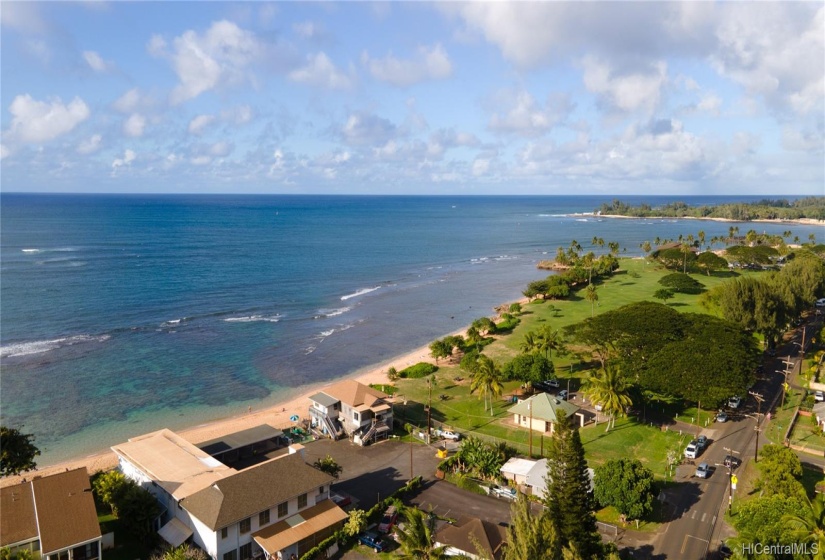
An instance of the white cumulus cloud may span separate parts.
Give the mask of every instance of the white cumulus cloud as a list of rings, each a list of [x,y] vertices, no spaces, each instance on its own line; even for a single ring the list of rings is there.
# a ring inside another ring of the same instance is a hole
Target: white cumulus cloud
[[[145,131],[146,122],[146,118],[140,114],[134,113],[127,118],[123,125],[123,131],[126,136],[133,137],[139,137],[143,135]]]
[[[81,154],[86,155],[91,154],[99,150],[101,146],[102,136],[99,134],[94,134],[94,135],[80,143],[77,148],[77,152]]]
[[[125,149],[123,157],[114,159],[111,166],[112,168],[112,176],[115,176],[119,168],[126,166],[130,166],[132,162],[136,159],[137,155],[134,151],[130,149]]]
[[[406,87],[427,80],[445,79],[451,76],[453,68],[447,53],[441,44],[436,44],[431,47],[423,46],[418,48],[413,58],[409,59],[401,59],[396,57],[391,53],[382,58],[371,58],[365,51],[362,56],[362,61],[369,69],[372,76],[378,80],[386,82],[399,87]]]
[[[95,51],[84,51],[82,54],[85,61],[95,72],[103,73],[111,69],[112,64],[107,62]]]
[[[49,101],[39,101],[34,99],[28,94],[16,96],[8,109],[12,115],[12,120],[9,132],[12,138],[21,142],[28,143],[47,142],[69,132],[89,117],[90,111],[85,102],[77,96],[69,104],[64,104],[60,98],[54,98]]]
[[[352,73],[348,74],[338,69],[323,51],[308,57],[307,62],[304,66],[293,71],[288,74],[289,78],[293,81],[327,89],[348,89],[352,87],[354,82],[354,77]]]
[[[612,68],[610,64],[604,61],[588,56],[583,59],[582,64],[584,71],[583,77],[586,88],[590,91],[600,96],[601,101],[610,106],[629,113],[641,109],[651,111],[657,107],[660,101],[661,91],[667,80],[667,64],[662,61],[655,62],[645,71],[633,71],[622,74]]]
[[[190,121],[188,128],[189,133],[195,135],[200,135],[206,127],[210,125],[216,118],[212,115],[198,115]]]
[[[174,39],[172,53],[167,53],[167,45],[162,37],[154,36],[148,46],[149,52],[156,56],[168,56],[180,82],[171,92],[170,101],[173,105],[182,103],[218,87],[237,84],[247,79],[247,69],[261,53],[261,45],[254,33],[242,29],[232,22],[224,20],[213,23],[205,33],[200,34],[190,29]]]
[[[505,112],[493,114],[490,120],[489,126],[492,131],[500,133],[512,133],[524,136],[534,136],[546,133],[554,126],[567,118],[574,108],[568,96],[558,94],[549,96],[545,104],[541,107],[530,93],[523,91],[519,92],[505,92],[499,95],[496,105],[505,107]]]

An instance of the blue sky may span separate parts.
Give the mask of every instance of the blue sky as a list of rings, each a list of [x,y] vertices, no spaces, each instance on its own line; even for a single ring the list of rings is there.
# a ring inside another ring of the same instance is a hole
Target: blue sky
[[[108,192],[474,194],[825,194],[825,7],[824,3],[600,2],[330,2],[223,3],[219,2],[3,2],[0,9],[1,189],[6,191]]]

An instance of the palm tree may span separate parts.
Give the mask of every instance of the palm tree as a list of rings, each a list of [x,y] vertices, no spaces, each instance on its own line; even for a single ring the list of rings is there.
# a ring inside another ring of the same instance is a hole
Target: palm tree
[[[697,234],[700,245],[700,249],[702,249],[705,243],[706,235],[706,234],[704,230],[700,230]]]
[[[813,560],[825,560],[825,496],[818,494],[813,501],[808,501],[808,507],[798,514],[782,516],[782,523],[791,530],[790,537],[797,542],[815,544],[818,548]]]
[[[544,351],[545,358],[549,358],[552,357],[552,351],[562,352],[565,349],[564,340],[560,332],[554,329],[549,325],[545,325],[540,331],[538,337],[538,350]]]
[[[585,296],[587,300],[591,302],[591,317],[593,317],[595,313],[594,309],[595,303],[599,299],[597,291],[595,285],[591,284],[588,284]]]
[[[436,547],[434,539],[435,533],[435,517],[431,515],[425,516],[424,512],[416,508],[404,508],[403,514],[406,520],[406,524],[396,526],[396,535],[402,551],[400,558],[414,560],[443,560],[447,558],[445,546]]]
[[[476,346],[480,343],[483,338],[478,328],[474,326],[470,326],[466,332],[467,339],[470,344]]]
[[[473,375],[471,381],[471,393],[480,392],[485,402],[485,410],[488,395],[490,399],[490,414],[493,415],[493,399],[503,393],[503,386],[501,382],[501,372],[493,361],[488,356],[480,355],[478,361],[477,371]]]
[[[584,392],[593,402],[601,404],[603,411],[610,417],[605,431],[609,430],[611,423],[615,426],[615,416],[624,414],[626,408],[633,404],[628,392],[628,384],[619,367],[611,363],[602,368],[596,375],[592,375],[588,380]]]
[[[529,331],[525,336],[519,347],[522,352],[526,354],[535,352],[539,350],[541,346],[541,338],[537,337],[533,331]]]

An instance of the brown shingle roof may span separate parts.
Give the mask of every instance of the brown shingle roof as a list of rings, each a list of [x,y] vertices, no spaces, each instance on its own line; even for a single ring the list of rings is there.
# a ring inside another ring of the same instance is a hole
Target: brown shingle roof
[[[485,553],[491,557],[497,559],[501,558],[502,546],[506,539],[506,530],[498,525],[475,518],[463,518],[455,525],[446,525],[435,534],[435,541],[440,544],[448,545],[459,550],[472,554],[478,554],[474,539]]]
[[[270,554],[275,555],[279,551],[332,527],[340,526],[349,516],[331,500],[324,500],[317,504],[273,525],[268,526],[252,535],[257,543]]]
[[[90,541],[102,536],[98,522],[88,474],[85,467],[50,476],[34,479],[31,483],[34,496],[35,513],[40,535],[42,554],[48,554],[78,544]]]
[[[361,405],[372,406],[377,400],[387,398],[387,394],[351,379],[347,379],[330,386],[323,389],[322,392],[354,408]]]
[[[30,540],[37,537],[37,526],[34,511],[34,506],[31,483],[27,482],[16,485],[0,488],[0,546],[5,546],[24,541]]]
[[[305,463],[300,454],[296,453],[277,458],[246,469],[220,480],[180,501],[180,505],[197,518],[213,531],[237,522],[290,499],[317,489],[332,482],[334,478]]]

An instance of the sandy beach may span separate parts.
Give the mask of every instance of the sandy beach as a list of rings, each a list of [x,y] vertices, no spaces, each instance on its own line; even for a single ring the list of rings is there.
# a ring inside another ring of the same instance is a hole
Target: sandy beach
[[[299,397],[259,410],[253,410],[234,416],[217,420],[182,430],[176,431],[189,441],[195,444],[262,424],[266,423],[278,428],[291,427],[294,423],[290,421],[290,416],[296,414],[303,418],[307,417],[307,411],[309,404],[309,396],[317,392],[323,387],[335,382],[312,384]],[[107,449],[85,457],[68,460],[19,475],[0,479],[0,487],[12,485],[35,476],[44,476],[85,466],[90,474],[115,468],[117,464],[115,453]],[[403,355],[342,377],[342,379],[351,378],[365,384],[379,384],[388,383],[387,370],[391,367],[401,370],[413,364],[424,361],[434,362],[430,355],[429,347],[425,345]],[[469,326],[449,334],[457,335],[465,332]]]
[[[804,218],[792,220],[776,219],[777,220],[765,219],[741,220],[713,217],[700,217],[686,216],[682,217],[668,216],[648,216],[642,217],[612,214],[605,214],[593,212],[569,214],[570,217],[582,217],[648,220],[697,220],[721,222],[742,223],[759,223],[800,225],[809,226],[825,226],[825,220],[819,220],[808,218]]]

